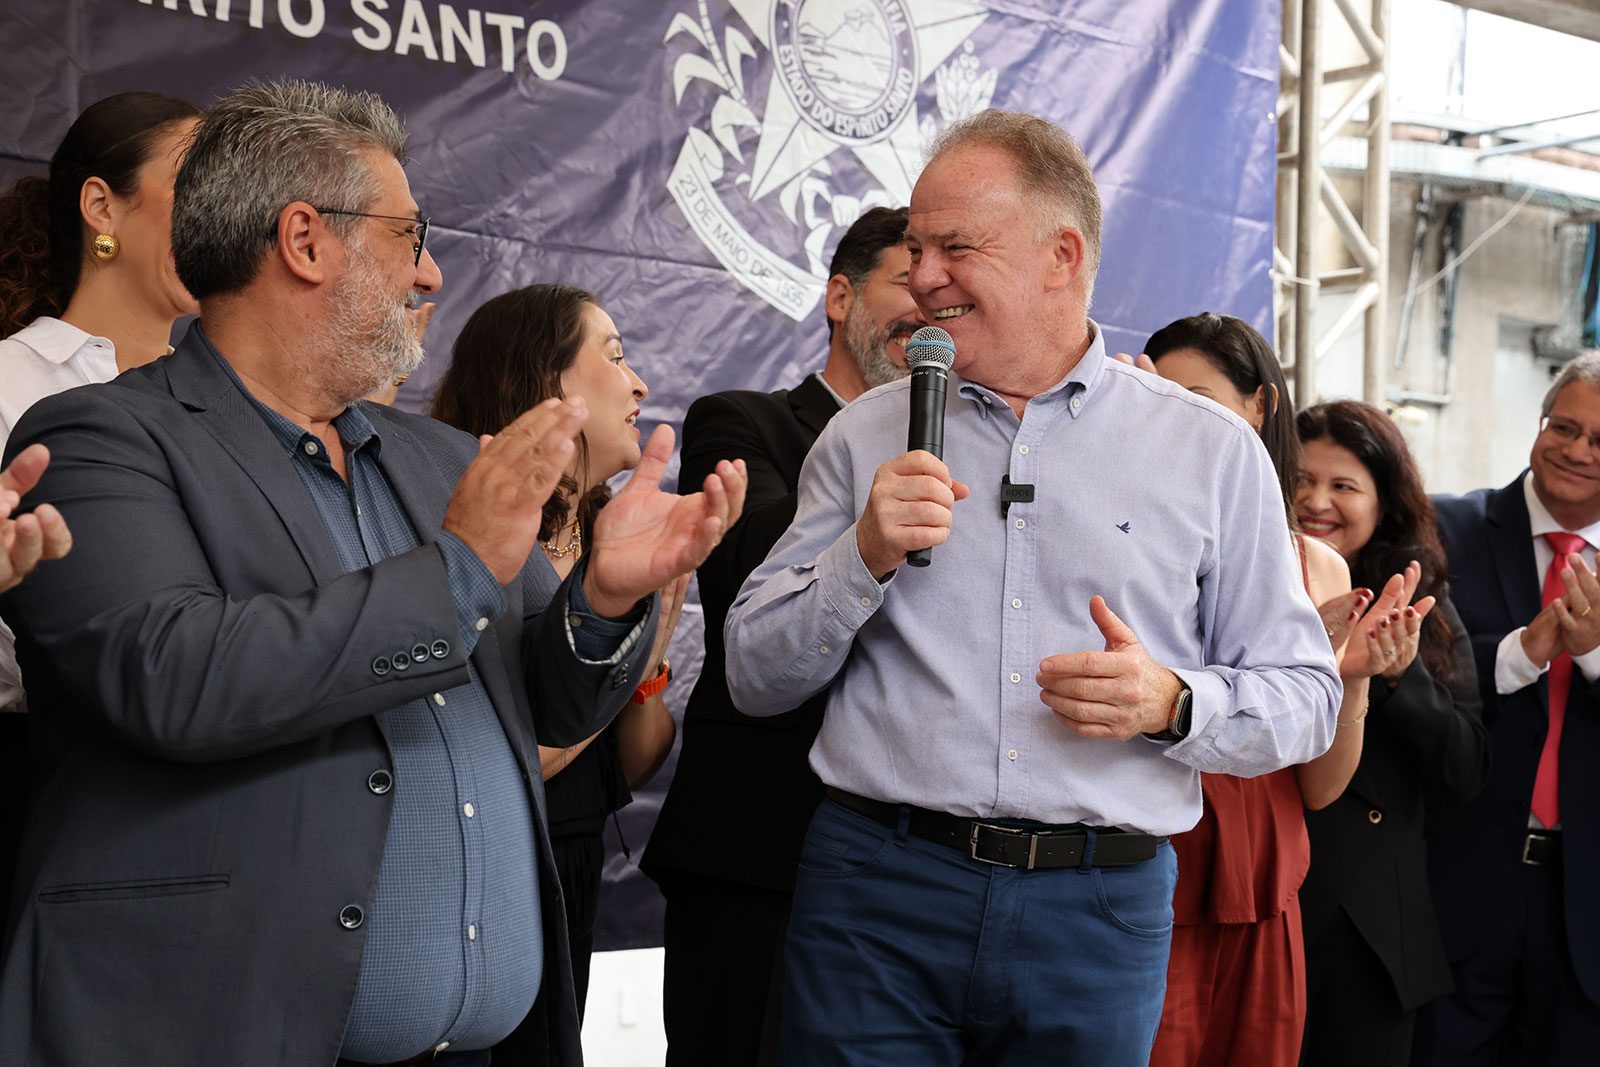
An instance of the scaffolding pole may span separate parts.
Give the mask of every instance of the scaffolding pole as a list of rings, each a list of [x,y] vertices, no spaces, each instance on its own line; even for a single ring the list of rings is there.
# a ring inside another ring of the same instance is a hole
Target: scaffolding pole
[[[1280,353],[1286,372],[1291,372],[1295,404],[1303,408],[1318,400],[1318,363],[1358,321],[1363,329],[1361,395],[1372,404],[1383,399],[1387,341],[1386,295],[1389,260],[1389,0],[1337,0],[1284,0],[1280,56],[1278,208],[1277,240],[1274,251],[1275,309]],[[1321,147],[1356,122],[1369,147],[1359,209],[1353,211],[1322,166]],[[1331,5],[1361,51],[1364,62],[1328,70],[1324,57],[1330,54],[1325,19]],[[1317,246],[1318,233],[1335,235],[1348,251],[1354,268],[1324,263]],[[1318,322],[1318,311],[1325,289],[1349,291],[1353,302],[1331,322]]]

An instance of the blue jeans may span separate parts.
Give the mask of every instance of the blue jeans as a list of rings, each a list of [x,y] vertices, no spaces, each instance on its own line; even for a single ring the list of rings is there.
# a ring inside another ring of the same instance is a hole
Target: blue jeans
[[[1093,1067],[1145,1067],[1163,1006],[1177,860],[1168,843],[1147,863],[1128,867],[1025,871],[981,864],[949,848],[888,827],[827,801],[815,815],[802,852],[786,949],[781,1055],[784,1067],[939,1067],[1040,1064]]]

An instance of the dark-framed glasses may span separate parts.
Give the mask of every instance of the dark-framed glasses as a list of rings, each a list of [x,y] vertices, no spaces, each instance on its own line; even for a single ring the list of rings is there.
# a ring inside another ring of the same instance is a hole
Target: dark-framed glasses
[[[415,237],[414,252],[414,266],[420,266],[420,257],[425,247],[430,222],[429,218],[421,218],[405,216],[393,216],[349,210],[324,208],[313,205],[314,209],[322,214],[370,218],[404,222],[409,224],[407,232]]]
[[[1575,421],[1561,417],[1546,416],[1541,419],[1540,428],[1541,433],[1548,432],[1564,445],[1570,445],[1581,438],[1585,440],[1590,448],[1600,451],[1600,431],[1586,431],[1584,427]]]

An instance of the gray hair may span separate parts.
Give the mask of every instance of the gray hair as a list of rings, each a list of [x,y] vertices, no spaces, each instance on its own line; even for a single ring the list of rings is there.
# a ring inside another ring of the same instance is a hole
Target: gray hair
[[[175,181],[172,215],[172,244],[178,277],[197,300],[242,289],[254,279],[276,234],[279,213],[290,203],[300,199],[316,207],[355,211],[368,209],[380,193],[379,181],[363,155],[374,148],[405,162],[406,133],[396,113],[374,93],[342,91],[313,81],[288,80],[275,82],[251,82],[220,99],[204,114]],[[339,214],[324,219],[343,238],[361,220]]]
[[[1013,159],[1020,184],[1039,205],[1040,239],[1045,239],[1067,225],[1081,232],[1085,245],[1088,285],[1091,290],[1101,257],[1102,206],[1092,169],[1083,149],[1065,130],[1045,119],[1021,112],[989,109],[945,128],[935,139],[929,151],[929,163],[958,148],[986,146],[1002,150]]]
[[[1570,383],[1577,381],[1600,391],[1600,352],[1588,352],[1573,359],[1564,366],[1551,385],[1544,397],[1541,412],[1541,417],[1546,417],[1550,414],[1558,394]]]

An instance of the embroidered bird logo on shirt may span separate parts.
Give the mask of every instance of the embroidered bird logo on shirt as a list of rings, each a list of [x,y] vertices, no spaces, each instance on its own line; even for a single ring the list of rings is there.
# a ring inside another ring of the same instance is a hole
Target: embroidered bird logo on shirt
[[[1131,533],[1131,520],[1116,524],[1116,527],[1122,532],[1127,533]]]

